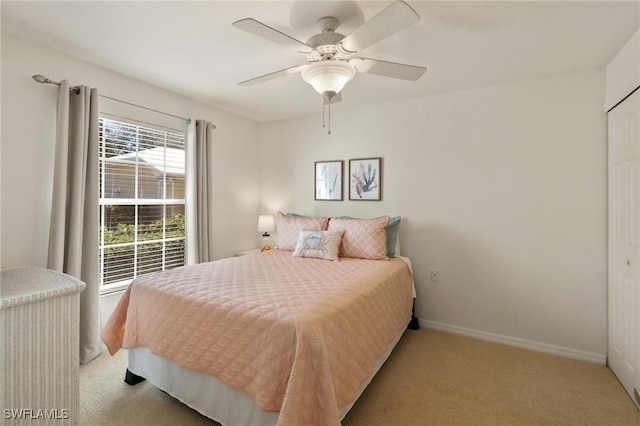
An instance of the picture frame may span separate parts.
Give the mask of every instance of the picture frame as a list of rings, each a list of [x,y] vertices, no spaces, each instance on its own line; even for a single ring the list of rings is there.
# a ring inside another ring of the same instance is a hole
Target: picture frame
[[[322,201],[342,201],[344,197],[343,194],[343,180],[344,160],[335,160],[333,161],[316,161],[314,165],[314,176],[315,180],[314,189],[314,199]]]
[[[382,157],[374,157],[372,158],[349,159],[349,200],[360,201],[381,201],[382,197]]]

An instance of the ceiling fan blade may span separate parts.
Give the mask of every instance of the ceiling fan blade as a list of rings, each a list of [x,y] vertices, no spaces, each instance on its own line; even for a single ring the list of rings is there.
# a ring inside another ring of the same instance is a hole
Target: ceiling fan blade
[[[254,78],[238,83],[240,85],[244,85],[248,86],[260,83],[280,77],[300,72],[307,65],[295,65],[295,66],[263,75],[258,77]]]
[[[324,105],[334,104],[338,102],[342,101],[342,97],[341,93],[343,92],[339,92],[330,99],[326,97],[323,97],[324,101]]]
[[[384,76],[413,81],[418,80],[426,72],[427,68],[418,66],[397,63],[366,58],[353,58],[352,61],[357,72],[369,73]]]
[[[260,22],[252,18],[246,18],[237,21],[232,24],[233,26],[273,42],[281,45],[298,49],[303,49],[307,52],[312,48],[302,42]]]
[[[401,0],[396,1],[373,17],[353,32],[344,38],[341,43],[343,48],[351,52],[359,52],[366,48],[387,37],[414,24],[420,20],[419,16],[411,7]]]

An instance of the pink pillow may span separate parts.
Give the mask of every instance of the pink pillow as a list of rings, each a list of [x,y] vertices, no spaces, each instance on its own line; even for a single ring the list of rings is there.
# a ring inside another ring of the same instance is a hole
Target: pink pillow
[[[281,212],[278,212],[276,229],[277,235],[276,248],[282,250],[295,250],[300,230],[311,230],[316,231],[327,230],[328,218],[325,217],[321,218],[299,217],[290,216],[286,215]]]
[[[389,223],[390,218],[388,215],[373,219],[354,219],[330,218],[328,231],[344,230],[344,234],[340,251],[340,256],[358,258],[378,260],[388,260],[387,253],[387,235],[386,228]]]

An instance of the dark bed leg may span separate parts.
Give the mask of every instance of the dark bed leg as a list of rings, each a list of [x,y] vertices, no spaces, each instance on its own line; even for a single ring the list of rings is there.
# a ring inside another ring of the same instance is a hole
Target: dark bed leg
[[[125,380],[124,380],[128,385],[132,386],[137,384],[147,379],[144,379],[146,378],[137,375],[131,372],[127,369],[126,371]]]
[[[420,328],[419,322],[418,318],[415,317],[415,300],[414,298],[412,309],[412,315],[411,319],[407,328],[413,330],[419,330]]]

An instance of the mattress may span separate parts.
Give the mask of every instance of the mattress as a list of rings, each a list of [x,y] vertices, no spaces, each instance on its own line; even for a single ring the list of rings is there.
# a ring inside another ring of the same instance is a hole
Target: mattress
[[[181,367],[215,377],[226,385],[248,395],[261,412],[278,413],[277,425],[338,425],[341,418],[341,408],[353,403],[375,370],[378,362],[392,346],[411,318],[413,287],[409,266],[399,258],[383,261],[343,258],[336,262],[292,257],[288,251],[273,250],[261,254],[227,259],[163,272],[136,279],[127,290],[103,332],[103,337],[111,354],[121,348],[147,348],[151,354],[164,358]]]

